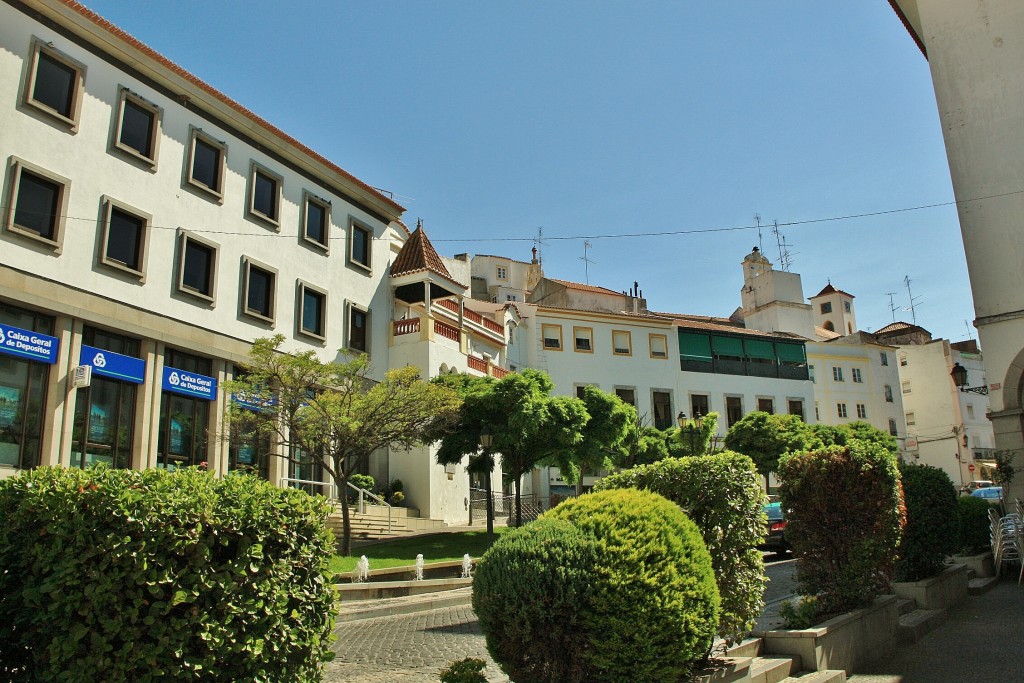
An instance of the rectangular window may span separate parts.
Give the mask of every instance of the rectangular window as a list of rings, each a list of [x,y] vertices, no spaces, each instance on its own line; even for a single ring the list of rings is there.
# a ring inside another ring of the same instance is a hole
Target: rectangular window
[[[815,376],[815,366],[813,365],[808,365],[808,367],[809,379],[813,382],[811,383],[816,383]]]
[[[562,350],[562,330],[560,325],[542,324],[542,331],[543,345],[546,350]]]
[[[867,419],[866,405],[858,403],[856,406],[857,417],[860,419]]]
[[[916,425],[916,418],[914,412],[907,412],[905,415],[905,420],[907,425],[910,426]]]
[[[62,244],[70,180],[55,175],[15,157],[11,157],[11,173],[10,192],[7,198],[7,210],[5,226],[8,231],[42,242],[59,250]]]
[[[726,399],[727,426],[730,427],[743,418],[742,398],[734,396],[727,396]]]
[[[33,43],[25,94],[24,103],[68,126],[72,131],[76,130],[80,109],[85,69],[84,65],[51,47],[48,43],[35,39]]]
[[[617,388],[614,390],[617,397],[624,402],[635,407],[636,403],[635,392],[635,388]]]
[[[654,425],[656,429],[662,430],[667,429],[673,425],[671,393],[662,391],[652,391],[652,404],[654,416]]]
[[[371,269],[371,247],[373,235],[372,231],[365,227],[352,221],[350,228],[350,240],[349,259],[350,263],[367,270]]]
[[[852,381],[855,383],[863,383],[861,370],[858,368],[852,368]]]
[[[149,227],[151,223],[151,216],[131,209],[107,197],[104,203],[105,217],[102,229],[101,263],[140,276],[144,276]]]
[[[300,333],[323,340],[326,335],[326,292],[301,281],[298,286],[299,310],[299,329]]]
[[[592,353],[593,349],[592,340],[593,336],[593,332],[592,328],[586,327],[574,327],[574,349],[578,352]]]
[[[250,191],[249,214],[254,217],[277,226],[279,225],[279,214],[281,191],[283,183],[282,177],[252,161],[250,175]]]
[[[243,257],[243,313],[273,323],[275,318],[276,284],[277,271],[265,265],[247,257]]]
[[[796,415],[803,421],[805,420],[804,411],[804,404],[802,400],[798,400],[790,399],[788,402],[788,410],[790,415]]]
[[[186,182],[191,186],[197,188],[218,199],[222,199],[227,149],[226,144],[216,140],[193,126],[190,130],[190,144],[186,170],[187,168]]]
[[[830,302],[827,302],[820,304],[820,312],[823,314],[827,314],[832,312],[832,307]]]
[[[967,408],[967,414],[968,418],[972,420],[975,419],[975,415],[974,406],[968,403]]]
[[[706,416],[709,412],[709,395],[694,394],[690,396],[691,408],[691,416],[696,417],[697,415]]]
[[[897,422],[891,418],[888,420],[889,432],[891,436],[898,436]]]
[[[0,465],[23,469],[34,467],[39,464],[42,439],[48,421],[39,418],[45,414],[46,395],[50,382],[50,365],[10,355],[0,355]],[[13,307],[0,301],[0,323],[48,335],[54,335],[53,320],[30,311]]]
[[[662,334],[649,334],[649,343],[650,357],[658,359],[667,359],[667,336]]]
[[[839,382],[844,381],[843,376],[842,367],[833,366],[833,375],[834,381]]]
[[[880,362],[882,366],[888,366],[889,364],[888,360],[888,356],[886,352],[880,352]]]
[[[205,300],[212,303],[215,299],[215,292],[217,257],[217,245],[193,234],[182,231],[179,238],[179,261],[178,290],[182,292]]]
[[[901,382],[901,390],[903,394],[908,394],[912,393],[910,380]]]
[[[758,411],[765,412],[770,414],[774,414],[774,400],[771,398],[758,398],[757,401],[758,407]]]
[[[507,280],[507,268],[503,266],[496,266],[496,275],[497,279],[502,280]]]
[[[506,301],[516,302],[517,300],[517,295],[513,295],[507,294],[506,297]]]
[[[161,112],[159,107],[130,92],[127,88],[121,87],[119,97],[119,104],[115,134],[114,147],[134,158],[144,161],[151,167],[155,166],[157,146],[159,140]]]
[[[851,303],[848,301],[844,301],[844,310],[847,314],[851,312]]]
[[[847,405],[844,403],[838,403],[837,408],[838,418],[848,418],[847,409]]]
[[[302,233],[304,240],[327,252],[329,243],[330,213],[330,203],[318,198],[307,192],[304,196],[304,208],[302,226]]]
[[[628,331],[613,331],[612,333],[613,349],[613,355],[631,355],[631,333]]]
[[[901,354],[899,357],[899,363],[901,367],[904,367],[908,365],[908,360],[906,354]]]
[[[349,305],[347,348],[363,353],[369,353],[369,312],[365,309],[353,305]]]
[[[815,415],[816,421],[820,421],[820,407],[818,403],[819,402],[815,402]]]
[[[886,402],[893,402],[893,396],[892,387],[889,385],[884,385],[884,397]]]

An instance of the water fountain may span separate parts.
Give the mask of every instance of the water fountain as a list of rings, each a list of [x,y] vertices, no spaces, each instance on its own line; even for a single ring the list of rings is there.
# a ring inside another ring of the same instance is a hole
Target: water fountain
[[[369,559],[363,554],[358,561],[356,567],[356,575],[353,582],[361,583],[369,581]]]
[[[416,555],[415,570],[414,580],[418,581],[422,581],[424,578],[424,559],[422,554]]]
[[[462,563],[462,578],[472,578],[472,559],[468,553],[463,556]]]

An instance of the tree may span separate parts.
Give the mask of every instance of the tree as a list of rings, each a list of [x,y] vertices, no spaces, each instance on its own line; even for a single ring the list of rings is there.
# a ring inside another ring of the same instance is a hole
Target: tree
[[[585,386],[581,399],[589,417],[583,429],[581,441],[573,449],[560,452],[556,462],[567,482],[576,484],[578,496],[582,494],[582,481],[584,473],[612,465],[623,460],[630,433],[630,429],[637,421],[636,409],[615,395],[591,386]]]
[[[636,420],[629,426],[627,436],[622,448],[622,460],[615,463],[618,467],[629,468],[639,465],[650,464],[661,460],[669,456],[666,434],[652,426],[644,423],[644,418],[638,416]]]
[[[439,464],[457,464],[466,455],[477,454],[479,447],[479,436],[486,428],[493,436],[492,451],[501,453],[505,474],[512,479],[515,491],[517,526],[522,524],[521,495],[521,477],[543,462],[564,462],[570,459],[572,451],[583,439],[583,429],[590,417],[582,401],[573,397],[549,395],[554,385],[546,373],[530,368],[497,380],[486,377],[449,376],[437,378],[435,383],[455,390],[463,401],[455,427],[443,437],[436,457]]]
[[[411,447],[435,441],[454,421],[461,403],[456,393],[445,387],[422,381],[416,368],[411,366],[388,371],[380,382],[370,379],[369,358],[363,355],[344,363],[321,361],[314,351],[287,353],[281,351],[284,335],[254,341],[240,379],[227,383],[227,390],[259,410],[246,409],[236,401],[229,402],[228,421],[249,430],[271,435],[290,462],[306,464],[313,458],[333,480],[341,500],[345,500],[348,479],[360,462],[376,450],[388,446]],[[341,553],[348,556],[351,548],[351,525],[348,505],[342,505],[343,529]]]
[[[725,438],[726,448],[749,456],[754,462],[759,473],[764,477],[766,490],[768,490],[769,475],[777,470],[780,456],[787,453],[808,451],[820,444],[806,424],[797,415],[782,415],[756,411],[748,414],[729,428]]]
[[[702,416],[699,428],[695,419],[688,420],[682,427],[666,430],[666,435],[669,440],[668,448],[672,457],[688,457],[708,454],[711,440],[717,429],[719,414],[715,412],[709,412],[706,416]]]

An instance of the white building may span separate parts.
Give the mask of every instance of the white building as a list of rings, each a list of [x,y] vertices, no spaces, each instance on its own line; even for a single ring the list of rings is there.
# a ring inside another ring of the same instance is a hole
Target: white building
[[[1019,105],[1024,95],[1024,6],[1017,0],[986,0],[983,4],[953,0],[890,0],[890,3],[929,62],[964,243],[975,308],[975,322],[985,354],[996,448],[1016,455],[1018,470],[1024,458],[1024,272],[1018,255],[1018,246],[1024,236],[1020,217],[1024,211],[1024,136],[1024,109]],[[1024,498],[1024,479],[1018,476],[1013,484],[1014,494]]]

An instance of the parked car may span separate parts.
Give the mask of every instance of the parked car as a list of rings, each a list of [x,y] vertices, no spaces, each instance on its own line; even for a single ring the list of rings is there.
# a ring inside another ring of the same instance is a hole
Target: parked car
[[[986,500],[993,504],[1002,502],[1003,498],[1003,488],[1000,486],[989,486],[991,487],[980,488],[975,490],[970,493],[971,497],[981,498]]]
[[[777,553],[783,553],[790,550],[790,545],[786,539],[785,534],[785,530],[787,525],[781,503],[777,502],[773,502],[765,505],[764,510],[768,519],[768,531],[764,542],[760,547],[764,550],[773,551]]]
[[[961,487],[961,492],[967,494],[972,494],[975,490],[992,487],[995,484],[989,480],[973,480]]]

